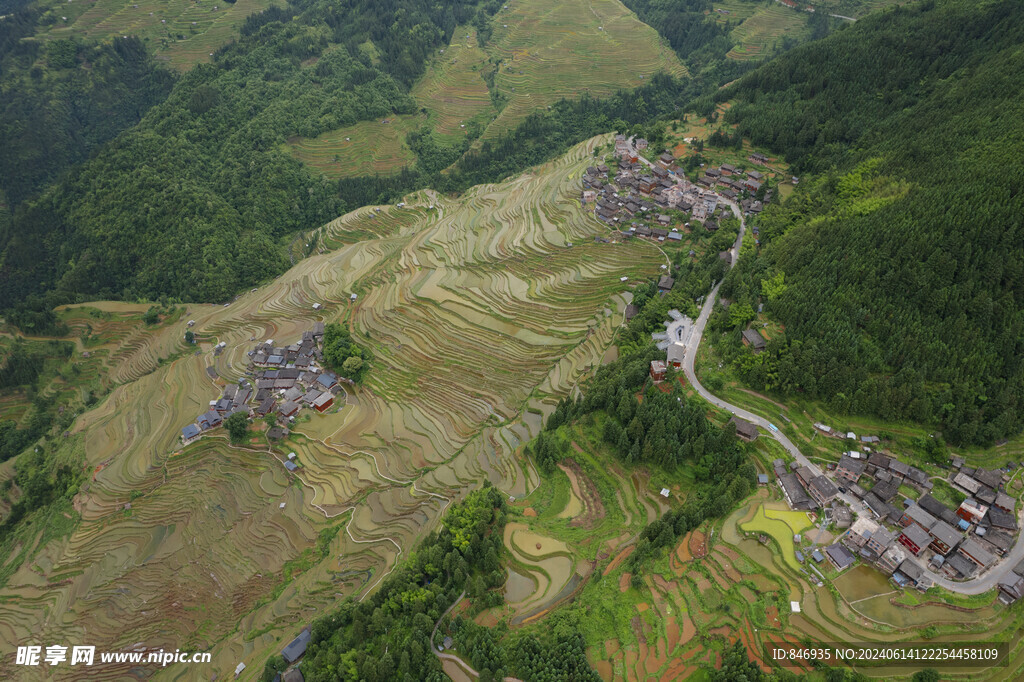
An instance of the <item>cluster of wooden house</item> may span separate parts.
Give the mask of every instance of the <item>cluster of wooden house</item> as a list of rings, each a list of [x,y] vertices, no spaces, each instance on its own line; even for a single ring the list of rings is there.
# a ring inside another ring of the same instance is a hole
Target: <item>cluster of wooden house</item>
[[[730,164],[723,164],[719,167],[712,167],[706,168],[697,180],[697,185],[704,188],[717,190],[719,194],[731,200],[736,201],[742,196],[747,196],[742,205],[744,212],[751,214],[759,214],[763,209],[763,202],[752,197],[760,191],[766,180],[764,175],[760,172],[755,170],[745,171]],[[770,201],[772,190],[765,190],[765,201]]]
[[[312,330],[304,332],[299,342],[286,346],[275,346],[272,339],[258,344],[249,352],[250,364],[248,372],[253,379],[243,378],[236,384],[229,382],[220,398],[211,402],[209,410],[199,416],[195,422],[183,428],[181,438],[186,445],[200,438],[206,432],[221,425],[224,419],[237,412],[256,418],[274,414],[281,420],[291,420],[305,406],[322,413],[332,407],[335,397],[341,390],[342,379],[318,366],[322,361],[321,343],[324,331],[323,322],[317,322]]]
[[[891,576],[897,584],[927,589],[932,583],[922,565],[953,580],[972,578],[985,571],[1013,548],[1018,530],[1014,499],[1003,490],[1003,471],[966,468],[958,457],[949,481],[969,495],[955,510],[930,495],[934,485],[924,471],[866,447],[867,452],[849,451],[842,456],[834,471],[838,491],[847,492],[864,502],[871,515],[858,518],[851,528],[849,509],[837,502],[833,503],[834,514],[842,507],[846,514],[835,515],[836,526],[850,528],[841,539],[846,548]],[[793,473],[785,473],[785,466],[777,466],[780,482],[794,508],[824,505],[832,489],[805,479],[809,472],[801,466]],[[1000,582],[1001,599],[1009,603],[1024,596],[1024,567],[1020,573],[1014,573]],[[895,504],[902,484],[914,489],[921,495],[916,501],[906,498]],[[878,437],[864,436],[862,442],[876,444]]]
[[[999,471],[983,470],[979,474],[988,484],[985,497],[991,500],[992,506],[981,504],[975,499],[967,498],[957,509],[952,509],[929,494],[934,486],[925,472],[878,452],[872,452],[865,457],[860,452],[844,454],[836,468],[836,479],[845,483],[852,496],[862,499],[878,523],[893,523],[894,555],[899,554],[928,561],[932,569],[943,573],[952,579],[965,579],[987,569],[1013,546],[1017,529],[1013,498],[1000,490],[1002,475]],[[897,498],[900,486],[906,484],[922,494],[916,502],[904,497],[898,505],[893,503]],[[860,485],[863,476],[874,480],[869,490]],[[893,567],[890,559],[885,567]]]
[[[663,227],[669,224],[671,218],[658,209],[671,209],[691,214],[692,219],[701,221],[709,231],[717,230],[716,213],[720,212],[719,195],[736,201],[741,194],[757,192],[764,178],[758,171],[751,171],[752,175],[740,177],[741,171],[727,164],[722,167],[728,170],[710,169],[706,172],[722,178],[722,182],[701,182],[695,186],[675,163],[676,159],[669,151],[662,152],[653,168],[641,164],[623,135],[616,138],[616,154],[620,160],[613,178],[611,168],[603,164],[588,167],[583,174],[581,200],[584,206],[593,205],[596,217],[609,225],[621,228],[635,219],[658,221]],[[673,238],[669,230],[660,235],[658,228],[637,227],[634,222],[636,236],[651,237],[663,241]],[[762,202],[749,197],[742,200],[741,207],[749,215],[760,213],[763,207]],[[705,174],[701,181],[712,176]]]
[[[795,510],[807,510],[818,509],[825,510],[833,507],[832,501],[840,494],[837,486],[824,474],[816,474],[807,466],[801,466],[797,462],[793,462],[788,469],[782,459],[776,459],[773,463],[773,468],[777,479],[790,507]]]

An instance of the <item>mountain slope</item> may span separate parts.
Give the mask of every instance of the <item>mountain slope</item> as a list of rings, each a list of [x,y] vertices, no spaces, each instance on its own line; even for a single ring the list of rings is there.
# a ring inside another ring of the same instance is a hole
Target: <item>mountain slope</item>
[[[1019,431],[1024,425],[1024,204],[1020,190],[1024,161],[1020,153],[1024,115],[1024,19],[1010,2],[976,3],[950,0],[918,3],[870,17],[819,42],[800,47],[746,77],[717,97],[737,100],[726,118],[754,142],[782,152],[795,169],[822,172],[820,180],[762,219],[762,256],[740,270],[725,291],[754,301],[762,280],[782,272],[786,289],[766,306],[786,326],[787,341],[744,369],[751,384],[828,399],[835,409],[940,424],[946,439],[960,443],[986,443]]]

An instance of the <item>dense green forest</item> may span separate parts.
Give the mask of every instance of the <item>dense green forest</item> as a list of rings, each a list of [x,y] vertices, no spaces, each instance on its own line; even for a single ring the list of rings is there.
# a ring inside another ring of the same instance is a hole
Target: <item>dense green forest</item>
[[[297,0],[284,9],[268,10],[246,20],[239,39],[220,50],[212,64],[199,65],[180,78],[170,95],[147,112],[141,121],[37,200],[20,205],[13,217],[0,272],[0,307],[12,307],[30,294],[59,291],[48,303],[77,294],[106,298],[169,297],[193,300],[220,300],[288,265],[281,244],[285,236],[320,224],[351,207],[339,198],[336,185],[313,175],[279,148],[289,135],[313,136],[357,121],[416,110],[407,88],[422,72],[428,53],[447,42],[455,25],[471,20],[477,8],[470,0],[436,4],[421,0],[358,0],[339,6],[324,0]],[[380,57],[372,63],[358,47],[371,39]]]
[[[826,400],[833,410],[937,424],[946,439],[957,444],[987,444],[1020,431],[1024,424],[1024,199],[1019,187],[1024,171],[1021,147],[1024,100],[1024,16],[1012,2],[924,1],[872,15],[820,41],[799,47],[745,77],[714,98],[735,101],[725,118],[755,143],[781,152],[797,171],[819,173],[782,207],[771,207],[759,220],[762,249],[757,260],[742,260],[723,285],[722,294],[756,308],[757,300],[786,327],[785,341],[771,341],[766,354],[737,356],[736,363],[747,382],[756,388]]]
[[[368,350],[358,345],[352,340],[348,329],[337,323],[328,323],[325,328],[323,344],[323,359],[326,366],[357,383],[361,381],[369,367],[370,354]]]
[[[442,620],[442,616],[464,591],[470,600],[472,612],[502,603],[502,592],[496,589],[504,583],[502,535],[508,512],[504,495],[487,483],[447,510],[439,531],[428,536],[411,556],[383,581],[381,587],[364,601],[347,601],[338,609],[311,624],[311,643],[302,664],[303,677],[310,682],[361,680],[369,682],[399,680],[438,682],[447,679],[433,650],[432,634],[439,619],[438,641],[450,632],[458,649],[481,674],[480,680],[499,680],[510,674],[531,680],[600,680],[586,662],[582,638],[570,623],[559,620],[541,638],[537,633],[509,633],[503,628],[485,628],[459,616]],[[286,665],[279,655],[267,662],[262,680],[269,682]]]
[[[17,14],[0,22],[0,190],[10,204],[16,205],[35,194],[62,171],[87,158],[89,154],[122,131],[138,123],[150,107],[166,98],[174,84],[172,72],[158,66],[141,41],[135,37],[119,38],[100,44],[88,44],[69,39],[44,42],[22,39],[32,35],[37,27],[38,11],[32,10]],[[3,244],[7,242],[7,235],[0,235]]]
[[[673,113],[684,103],[754,67],[723,58],[723,31],[707,20],[698,26],[699,2],[687,11],[688,36],[673,43],[695,77],[681,80],[658,76],[641,88],[600,100],[584,96],[535,113],[515,129],[463,157],[468,145],[446,146],[421,130],[409,136],[418,163],[394,176],[352,178],[333,183],[310,171],[281,149],[294,134],[309,137],[359,121],[416,111],[407,89],[421,75],[428,54],[447,42],[458,23],[487,28],[500,3],[460,0],[439,5],[420,0],[357,1],[338,6],[325,0],[293,0],[285,7],[272,7],[247,19],[237,40],[218,51],[212,64],[199,65],[179,79],[168,96],[171,76],[155,67],[134,38],[97,46],[56,40],[46,46],[18,40],[32,33],[36,16],[29,10],[4,20],[16,69],[8,74],[25,96],[2,101],[11,109],[3,132],[16,143],[4,146],[3,168],[32,168],[32,172],[5,173],[14,213],[0,220],[0,306],[43,329],[46,322],[30,315],[59,303],[90,298],[220,300],[289,266],[285,246],[289,237],[360,205],[391,200],[412,189],[432,185],[443,191],[460,191],[480,182],[495,181],[551,158],[587,137]],[[29,202],[27,198],[142,115],[141,121],[109,142],[101,152],[73,169]],[[57,135],[27,125],[28,112],[57,119]],[[378,56],[371,61],[361,46],[371,40]],[[102,68],[97,74],[83,67],[99,56]],[[101,125],[89,125],[90,116],[106,115]],[[58,99],[43,98],[60,84]],[[122,108],[110,113],[112,101],[123,102]]]

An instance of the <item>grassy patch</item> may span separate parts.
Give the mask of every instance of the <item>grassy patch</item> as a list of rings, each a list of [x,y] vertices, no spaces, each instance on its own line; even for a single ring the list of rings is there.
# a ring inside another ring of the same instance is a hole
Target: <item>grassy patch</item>
[[[57,20],[39,35],[44,39],[68,38],[72,36],[102,40],[124,35],[138,35],[159,58],[165,60],[178,70],[185,71],[198,63],[210,61],[210,54],[237,37],[239,27],[250,14],[257,13],[271,5],[273,0],[238,0],[234,3],[218,2],[197,3],[192,0],[137,0],[101,0],[68,3],[51,0],[45,4]]]

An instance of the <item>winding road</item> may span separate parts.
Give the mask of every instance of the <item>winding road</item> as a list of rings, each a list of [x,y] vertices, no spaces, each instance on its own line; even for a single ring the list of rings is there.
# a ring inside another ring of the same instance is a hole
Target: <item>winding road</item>
[[[769,420],[715,396],[702,385],[696,376],[694,362],[705,328],[714,306],[722,282],[718,282],[709,293],[693,326],[686,343],[683,368],[688,382],[701,397],[711,404],[759,426],[769,435],[779,442],[800,465],[808,467],[815,478],[823,473],[820,467],[809,460],[785,434],[773,428]],[[1024,557],[1024,532],[1020,532],[1014,546],[989,570],[983,575],[967,581],[952,581],[921,565],[925,575],[936,585],[952,592],[967,595],[982,594],[996,587],[998,582],[1011,571]],[[736,241],[730,250],[731,256],[730,269],[737,264],[746,229],[745,218],[736,203],[718,195],[721,203],[728,205],[740,222],[740,230]],[[846,493],[840,493],[838,497],[860,516],[873,516],[864,503]],[[654,164],[641,156],[636,152],[632,137],[627,141],[640,162],[652,168]],[[1024,528],[1024,508],[1018,515],[1018,528]]]
[[[430,639],[432,651],[441,661],[446,674],[455,682],[462,680],[474,680],[479,678],[479,673],[475,670],[465,661],[457,656],[439,651],[434,643],[437,629],[444,618],[462,601],[466,594],[464,589],[438,620],[435,624]],[[503,682],[524,682],[517,678],[506,676]],[[447,662],[455,665],[455,667],[443,665]]]

